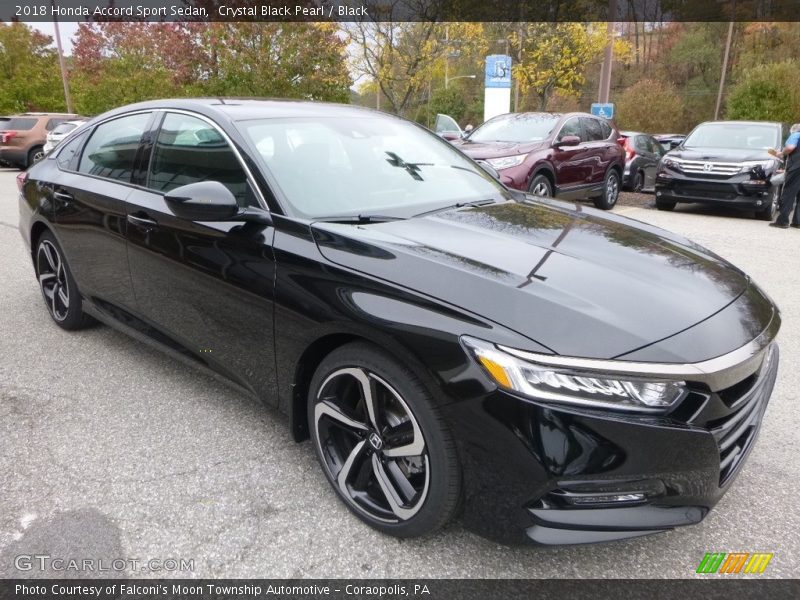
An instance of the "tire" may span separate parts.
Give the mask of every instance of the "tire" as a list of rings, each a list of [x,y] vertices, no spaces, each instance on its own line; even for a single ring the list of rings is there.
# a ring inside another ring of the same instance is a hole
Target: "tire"
[[[45,156],[44,151],[42,146],[35,146],[29,151],[26,165],[24,165],[25,168],[29,167],[38,162]]]
[[[666,211],[671,211],[675,208],[677,203],[673,201],[669,201],[656,198],[655,202],[657,210]]]
[[[775,186],[772,193],[769,204],[764,209],[755,211],[755,218],[759,220],[768,221],[774,221],[778,214],[780,195],[780,187]]]
[[[620,177],[616,169],[612,168],[606,172],[603,187],[603,192],[601,196],[593,199],[595,206],[602,210],[609,210],[613,209],[617,202],[619,196],[620,184]]]
[[[636,193],[641,193],[643,188],[644,182],[644,177],[642,171],[637,171],[634,178],[632,183],[631,190]]]
[[[553,188],[552,184],[547,176],[541,173],[537,173],[532,179],[528,188],[528,193],[542,197],[553,197]]]
[[[58,326],[66,330],[77,330],[88,326],[95,321],[82,311],[82,299],[60,246],[51,232],[46,231],[39,237],[34,256],[35,269],[41,292],[50,316]]]
[[[404,538],[429,534],[444,526],[454,515],[460,502],[461,472],[454,442],[448,428],[439,414],[429,391],[413,373],[379,348],[367,343],[354,342],[334,350],[321,362],[312,379],[307,402],[309,429],[317,457],[328,480],[345,505],[361,520],[383,533]],[[373,401],[368,403],[366,389]]]

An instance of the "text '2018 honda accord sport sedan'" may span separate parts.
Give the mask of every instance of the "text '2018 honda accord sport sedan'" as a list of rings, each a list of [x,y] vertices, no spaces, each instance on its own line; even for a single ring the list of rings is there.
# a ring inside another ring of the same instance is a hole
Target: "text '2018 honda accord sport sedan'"
[[[300,102],[210,99],[147,102],[118,109],[93,119],[19,179],[20,230],[28,246],[46,307],[55,323],[68,331],[99,319],[211,373],[288,414],[295,439],[310,438],[331,488],[355,515],[381,532],[404,537],[429,533],[459,515],[468,528],[503,542],[581,543],[637,536],[700,521],[727,490],[754,444],[778,371],[779,311],[743,272],[706,250],[665,231],[589,208],[509,191],[453,146],[412,122],[361,108]]]

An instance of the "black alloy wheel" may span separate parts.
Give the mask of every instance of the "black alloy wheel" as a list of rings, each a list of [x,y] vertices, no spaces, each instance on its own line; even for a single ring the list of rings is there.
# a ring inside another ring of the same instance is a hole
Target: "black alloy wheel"
[[[324,359],[313,378],[309,395],[309,425],[318,458],[333,488],[352,512],[375,529],[400,537],[423,535],[439,528],[451,518],[458,504],[460,484],[460,471],[454,445],[449,433],[437,413],[427,390],[412,373],[379,349],[363,343],[352,343],[337,349]]]
[[[81,297],[59,245],[50,232],[45,232],[40,237],[37,246],[35,258],[35,267],[40,289],[49,313],[55,322],[64,329],[71,330],[79,329],[88,325],[93,321],[90,316],[83,314]]]
[[[632,187],[632,191],[637,193],[641,193],[643,188],[644,182],[644,177],[641,171],[637,171],[634,178]]]
[[[774,221],[778,214],[781,189],[779,186],[774,186],[767,205],[762,209],[755,212],[755,215],[757,219],[765,221]]]

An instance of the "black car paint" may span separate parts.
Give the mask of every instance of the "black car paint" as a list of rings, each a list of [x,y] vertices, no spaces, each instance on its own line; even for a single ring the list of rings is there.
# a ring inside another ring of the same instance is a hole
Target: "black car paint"
[[[188,110],[214,120],[229,136],[251,170],[272,215],[272,226],[253,228],[242,222],[195,223],[178,220],[157,195],[134,183],[126,185],[64,171],[50,158],[31,168],[20,196],[20,230],[29,247],[46,227],[56,235],[77,280],[88,313],[210,373],[288,414],[296,440],[306,437],[305,405],[308,382],[317,362],[330,350],[352,339],[367,339],[397,357],[428,385],[455,434],[464,471],[464,525],[503,542],[534,541],[541,543],[596,541],[600,511],[581,525],[569,524],[579,513],[554,509],[549,495],[558,490],[655,486],[656,501],[629,513],[629,523],[605,528],[608,540],[699,521],[728,487],[717,485],[720,462],[709,422],[731,412],[715,394],[701,390],[670,415],[641,417],[538,403],[497,389],[459,344],[463,334],[535,353],[669,362],[701,361],[734,350],[780,322],[776,308],[737,268],[680,237],[622,217],[556,201],[511,201],[488,207],[460,209],[404,221],[365,225],[314,223],[286,215],[227,111],[213,102],[176,101],[145,104],[139,108]],[[260,109],[307,114],[354,109],[275,102]],[[142,212],[158,222],[152,229],[136,227],[126,217]],[[140,153],[146,152],[153,134],[145,134]],[[676,518],[670,507],[683,507],[684,518]],[[714,338],[699,345],[697,336]]]

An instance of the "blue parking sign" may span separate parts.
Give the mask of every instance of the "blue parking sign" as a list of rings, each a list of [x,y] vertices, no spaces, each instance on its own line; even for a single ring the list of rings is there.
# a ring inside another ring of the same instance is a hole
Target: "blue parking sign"
[[[607,119],[612,119],[614,116],[614,103],[593,103],[591,106],[591,114],[600,117]]]
[[[488,55],[486,58],[485,83],[485,88],[511,88],[511,70],[512,60],[511,56],[505,55]]]

